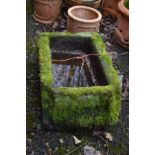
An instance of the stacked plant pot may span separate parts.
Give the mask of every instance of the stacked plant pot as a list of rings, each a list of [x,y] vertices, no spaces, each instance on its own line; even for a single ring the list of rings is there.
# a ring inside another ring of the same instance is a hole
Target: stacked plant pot
[[[57,17],[59,16],[61,7],[62,0],[34,0],[34,14],[33,16],[35,20],[43,24],[52,24]]]
[[[119,44],[125,48],[128,49],[129,47],[129,9],[126,8],[124,4],[125,4],[125,0],[121,0],[118,4],[119,12],[117,19],[117,28],[115,30],[114,37],[118,44]]]
[[[117,18],[118,13],[119,11],[118,6],[118,2],[121,0],[103,0],[102,3],[103,12],[105,16],[110,15],[116,18]]]
[[[64,0],[66,7],[68,8],[79,5],[91,7],[96,9],[100,6],[101,0]]]

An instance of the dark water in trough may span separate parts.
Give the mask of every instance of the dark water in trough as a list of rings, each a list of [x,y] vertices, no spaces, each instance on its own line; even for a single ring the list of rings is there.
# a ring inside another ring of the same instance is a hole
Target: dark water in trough
[[[59,54],[59,55],[52,54],[52,59],[55,60],[60,60],[60,61],[52,62],[52,72],[54,80],[53,88],[54,87],[62,87],[60,86],[67,87],[79,87],[92,86],[96,85],[96,80],[94,76],[93,75],[91,68],[89,59],[87,57],[86,59],[82,61],[81,59],[77,60],[78,59],[74,57],[77,57],[78,55],[72,52],[68,52],[71,54],[67,54],[63,56]],[[70,58],[74,58],[65,62],[61,62],[62,59],[63,60]]]
[[[69,51],[68,53],[64,52],[65,53],[64,55],[60,54],[55,53],[57,52],[52,52],[52,72],[54,80],[54,82],[52,85],[52,87],[84,87],[89,86],[104,85],[104,81],[105,81],[104,77],[97,77],[95,73],[95,65],[94,67],[91,63],[91,60],[88,58],[91,56],[88,56],[83,59],[76,59],[81,56],[85,56],[86,54],[79,52],[79,54],[76,53],[78,52]],[[96,55],[92,57],[97,57]],[[67,61],[64,61],[65,60]]]
[[[99,57],[88,40],[78,39],[65,39],[59,38],[59,40],[57,39],[53,39],[52,42],[51,50],[52,56],[52,72],[54,80],[54,82],[51,87],[83,87],[90,86],[105,85],[107,84],[103,70],[99,61]],[[97,75],[100,74],[100,76]],[[94,54],[96,55],[91,55]]]

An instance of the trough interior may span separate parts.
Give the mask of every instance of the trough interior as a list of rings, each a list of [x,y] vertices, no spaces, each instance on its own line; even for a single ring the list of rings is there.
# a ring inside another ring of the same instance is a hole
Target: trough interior
[[[99,55],[89,55],[92,54],[97,54],[94,46],[89,38],[76,38],[78,37],[72,38],[67,37],[69,38],[55,37],[57,38],[53,38],[50,40],[50,44],[52,59],[51,61],[52,65],[52,72],[54,80],[54,83],[50,85],[53,87],[76,87],[97,86],[103,86],[107,85],[107,81],[103,69],[99,60]],[[81,57],[86,56],[84,59],[77,59],[76,56]]]

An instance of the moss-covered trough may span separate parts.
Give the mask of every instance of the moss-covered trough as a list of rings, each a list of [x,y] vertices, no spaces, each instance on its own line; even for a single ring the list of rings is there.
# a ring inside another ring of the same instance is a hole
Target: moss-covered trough
[[[95,33],[85,33],[87,32],[82,33],[72,34],[65,32],[47,32],[45,33],[40,33],[38,38],[39,60],[40,70],[41,92],[41,100],[43,112],[42,116],[44,125],[50,127],[57,126],[61,125],[69,127],[71,126],[76,127],[76,126],[83,127],[91,128],[94,126],[101,126],[106,123],[111,124],[115,123],[118,119],[120,108],[120,95],[121,91],[120,84],[117,73],[113,66],[112,61],[106,51],[105,46],[99,34]],[[85,38],[90,40],[92,45],[95,50],[95,53],[100,54],[98,58],[103,72],[106,78],[107,84],[103,85],[80,87],[60,87],[56,88],[50,86],[54,82],[52,72],[51,42],[52,38],[57,38],[58,42],[60,38],[69,38],[73,39],[78,38]]]

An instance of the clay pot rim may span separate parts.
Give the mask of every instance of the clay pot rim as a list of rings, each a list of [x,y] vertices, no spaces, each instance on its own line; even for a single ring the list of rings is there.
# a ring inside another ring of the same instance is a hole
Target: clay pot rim
[[[90,7],[78,5],[79,6],[74,6],[68,9],[68,15],[74,20],[85,23],[95,23],[101,20],[102,16],[102,14],[98,11],[97,10]],[[95,12],[98,16],[97,18],[90,20],[82,19],[77,17],[72,14],[72,11],[75,9],[79,9],[77,8],[81,8]]]
[[[121,0],[118,4],[118,7],[122,14],[124,14],[124,15],[129,17],[129,9],[127,9],[124,5],[125,0]]]
[[[72,0],[72,1],[77,2],[83,4],[92,4],[93,3],[94,4],[99,2],[100,1],[102,0],[95,0],[91,2],[85,2],[87,1],[83,2],[85,1],[76,0]]]
[[[109,12],[109,14],[114,14],[112,15],[113,17],[117,18],[118,14],[117,11],[114,10],[110,8],[107,7],[103,8],[103,11],[105,11],[105,13]],[[104,12],[103,13],[104,13]]]

